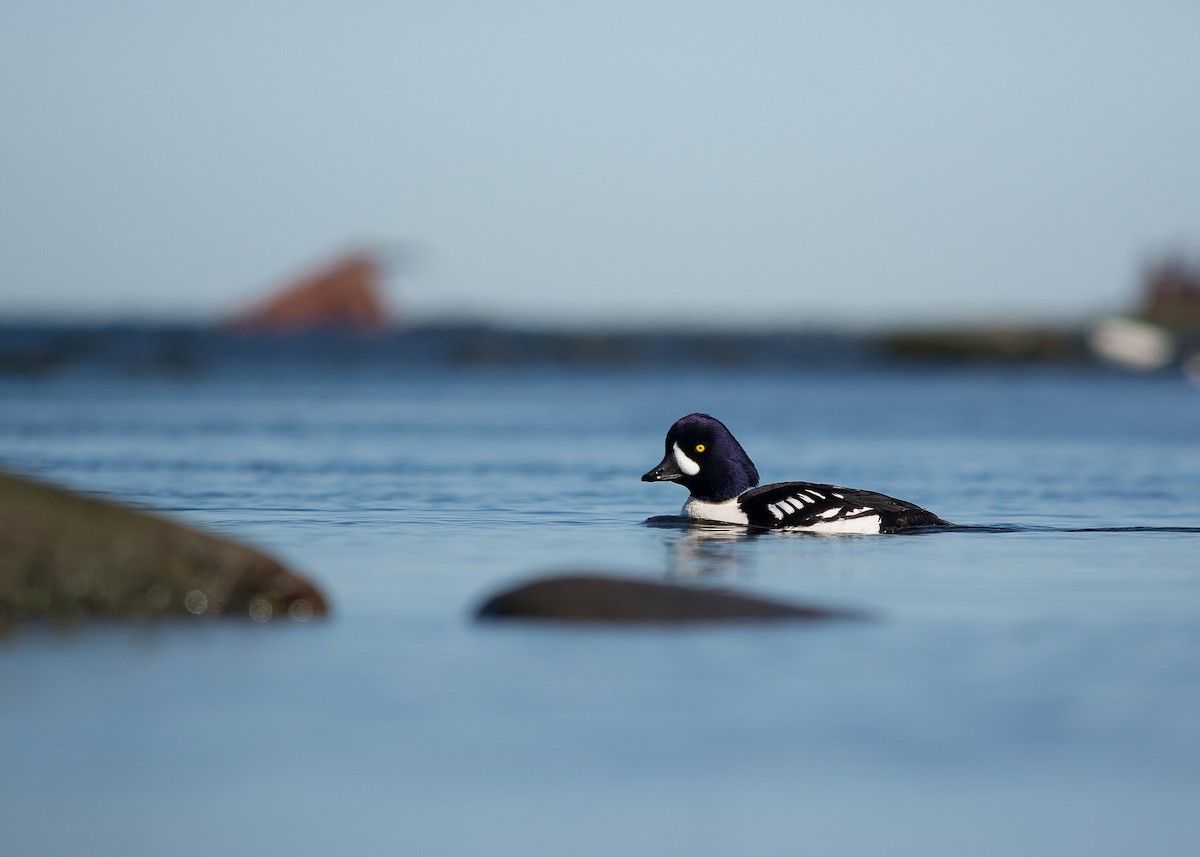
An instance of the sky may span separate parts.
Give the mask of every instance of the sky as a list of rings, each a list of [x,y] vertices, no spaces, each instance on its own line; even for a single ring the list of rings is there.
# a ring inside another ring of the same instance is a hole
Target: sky
[[[387,248],[390,298],[411,319],[463,316],[529,323],[852,325],[1088,318],[1130,307],[1146,262],[1168,251],[1200,256],[1200,2],[1175,2],[759,2],[335,2],[0,1],[0,319],[27,314],[217,318],[350,248]]]

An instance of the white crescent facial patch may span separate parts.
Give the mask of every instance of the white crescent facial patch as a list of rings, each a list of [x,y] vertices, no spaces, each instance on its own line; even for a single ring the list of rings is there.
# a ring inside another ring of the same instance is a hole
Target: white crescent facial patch
[[[693,476],[699,473],[700,469],[700,465],[684,454],[676,442],[673,446],[673,454],[677,465],[682,473],[689,476]]]

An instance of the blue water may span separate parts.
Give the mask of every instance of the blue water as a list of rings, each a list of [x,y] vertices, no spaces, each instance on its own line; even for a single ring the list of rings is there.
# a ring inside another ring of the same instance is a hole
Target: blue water
[[[102,373],[0,381],[0,466],[157,509],[265,547],[318,581],[332,599],[333,617],[311,625],[217,622],[25,628],[0,643],[0,854],[371,854],[1185,854],[1200,847],[1200,451],[1200,392],[1177,379],[1043,371],[968,371],[795,374],[378,371],[361,368],[300,379],[230,374],[181,380]],[[662,435],[676,417],[703,409],[727,421],[769,481],[797,478],[869,488],[912,500],[958,523],[1011,527],[913,536],[823,537],[647,527],[645,518],[678,511],[684,491],[637,481],[661,456]],[[496,589],[538,573],[582,570],[681,580],[872,612],[876,621],[841,625],[622,630],[474,625],[470,611]]]

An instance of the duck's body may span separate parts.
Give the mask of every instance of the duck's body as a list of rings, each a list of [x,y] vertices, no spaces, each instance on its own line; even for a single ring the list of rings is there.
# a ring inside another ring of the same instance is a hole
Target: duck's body
[[[914,504],[875,492],[817,483],[783,482],[758,487],[758,471],[737,440],[721,422],[705,414],[692,414],[677,421],[667,434],[664,461],[642,477],[643,481],[676,481],[691,492],[681,512],[685,517],[757,528],[794,530],[818,533],[862,534],[891,533],[937,526],[947,526],[949,522]]]
[[[750,489],[729,500],[713,503],[689,496],[681,512],[686,517],[761,528],[799,530],[817,533],[842,534],[887,533],[945,524],[943,520],[919,506],[879,493],[831,485],[802,482],[781,482]]]

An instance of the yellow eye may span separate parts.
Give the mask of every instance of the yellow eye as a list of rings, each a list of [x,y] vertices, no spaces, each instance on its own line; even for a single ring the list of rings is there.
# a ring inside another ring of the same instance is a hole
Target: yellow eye
[[[707,447],[702,443],[695,445],[695,451],[698,453],[703,453]]]

